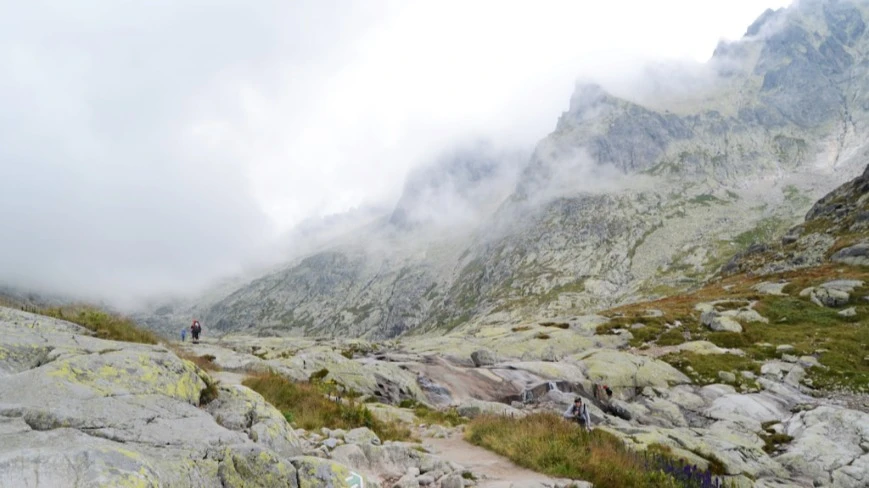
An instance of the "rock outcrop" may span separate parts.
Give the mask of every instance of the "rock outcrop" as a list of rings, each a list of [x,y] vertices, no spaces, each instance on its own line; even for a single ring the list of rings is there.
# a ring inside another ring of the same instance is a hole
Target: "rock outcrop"
[[[143,486],[220,486],[228,488],[345,486],[355,477],[367,486],[377,486],[396,469],[435,463],[422,457],[411,445],[382,444],[375,434],[364,428],[337,434],[331,449],[351,451],[349,455],[334,454],[335,460],[305,456],[308,445],[289,425],[283,415],[256,393],[242,385],[220,385],[191,362],[180,358],[166,347],[95,339],[88,330],[64,321],[0,307],[0,441],[0,486],[64,487]],[[449,484],[456,467],[449,466],[438,473],[427,470],[433,487]],[[231,362],[239,357],[225,349],[222,356]]]

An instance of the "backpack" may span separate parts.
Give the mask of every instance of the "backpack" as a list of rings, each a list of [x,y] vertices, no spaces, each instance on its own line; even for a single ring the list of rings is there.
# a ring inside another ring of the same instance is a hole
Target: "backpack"
[[[201,331],[201,326],[199,323],[195,323],[193,326],[192,331],[198,333]]]

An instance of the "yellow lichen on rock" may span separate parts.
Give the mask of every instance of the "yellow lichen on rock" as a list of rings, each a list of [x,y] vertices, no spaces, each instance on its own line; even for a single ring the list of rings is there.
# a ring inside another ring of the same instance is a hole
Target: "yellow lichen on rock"
[[[236,449],[230,448],[223,452],[224,457],[218,468],[218,476],[224,488],[297,488],[296,469],[290,465],[270,451],[255,449]]]
[[[86,387],[100,396],[108,396],[116,394],[159,394],[194,404],[198,403],[200,392],[206,385],[199,377],[195,367],[165,353],[133,353],[129,351],[112,351],[104,354],[95,354],[81,355],[56,361],[50,364],[49,376],[69,383]]]

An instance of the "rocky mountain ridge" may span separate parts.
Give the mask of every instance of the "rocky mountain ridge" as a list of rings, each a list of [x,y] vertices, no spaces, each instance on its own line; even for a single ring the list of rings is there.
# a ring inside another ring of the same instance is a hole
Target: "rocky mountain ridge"
[[[584,313],[699,286],[738,252],[756,242],[784,232],[804,214],[814,200],[861,172],[869,148],[864,136],[869,114],[869,96],[862,90],[867,74],[865,18],[869,18],[865,2],[802,1],[790,8],[763,14],[740,41],[721,44],[710,62],[677,79],[651,74],[648,89],[617,96],[597,85],[579,84],[554,132],[539,143],[512,191],[505,193],[486,182],[499,166],[486,151],[464,153],[411,184],[391,218],[348,235],[345,239],[231,292],[190,306],[173,306],[143,318],[153,327],[168,330],[183,327],[194,314],[217,332],[239,331],[264,335],[316,335],[385,338],[411,333],[446,331],[468,324],[518,323],[524,320]],[[439,215],[445,187],[462,212],[481,216],[476,226],[426,225],[426,216]],[[407,225],[406,216],[409,208],[426,210],[414,225]],[[469,198],[479,189],[487,198]]]

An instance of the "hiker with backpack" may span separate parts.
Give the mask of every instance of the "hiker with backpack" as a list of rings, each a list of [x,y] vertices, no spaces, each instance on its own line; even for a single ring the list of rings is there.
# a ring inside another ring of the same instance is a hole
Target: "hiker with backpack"
[[[583,403],[582,398],[576,397],[574,404],[570,405],[563,415],[566,418],[575,421],[587,431],[591,431],[591,421],[587,406]]]
[[[193,342],[194,343],[198,343],[202,328],[198,320],[194,319],[192,324],[191,327],[191,331]]]

